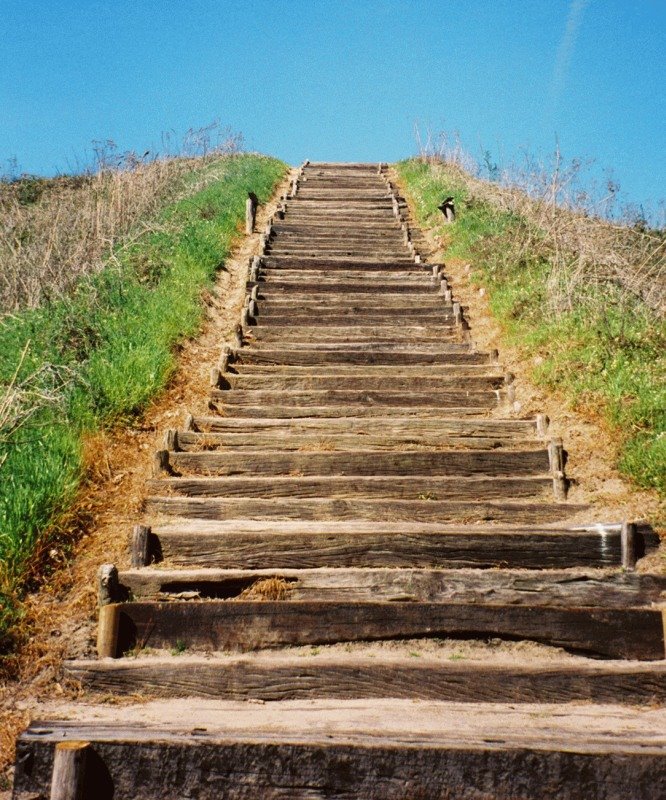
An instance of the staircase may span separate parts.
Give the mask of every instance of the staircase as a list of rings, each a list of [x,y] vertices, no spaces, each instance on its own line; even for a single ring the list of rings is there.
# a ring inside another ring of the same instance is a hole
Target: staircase
[[[386,799],[664,798],[666,794],[665,664],[662,601],[666,577],[634,571],[635,562],[659,542],[649,527],[629,522],[594,523],[594,510],[567,502],[563,442],[548,437],[548,418],[515,419],[513,377],[503,371],[497,352],[480,352],[442,264],[426,264],[423,243],[383,165],[306,163],[263,236],[263,256],[253,259],[237,339],[211,371],[210,409],[165,434],[165,448],[156,454],[144,521],[132,532],[130,569],[106,565],[100,571],[99,659],[68,662],[67,673],[81,682],[86,694],[68,717],[33,722],[18,742],[14,800],[45,796],[65,772],[80,798],[379,798]]]

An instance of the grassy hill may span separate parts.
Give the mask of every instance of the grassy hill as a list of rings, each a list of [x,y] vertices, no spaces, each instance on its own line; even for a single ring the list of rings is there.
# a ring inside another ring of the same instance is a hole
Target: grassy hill
[[[643,223],[628,225],[601,219],[574,203],[563,204],[559,190],[567,175],[541,180],[536,190],[481,180],[453,160],[418,158],[399,163],[398,171],[422,225],[435,228],[446,240],[445,257],[463,259],[471,264],[473,281],[487,288],[491,311],[500,323],[507,338],[532,365],[532,379],[539,385],[559,391],[575,409],[596,419],[601,417],[612,430],[617,444],[617,461],[622,472],[643,487],[666,491],[666,231],[651,230]],[[437,206],[446,196],[453,196],[458,213],[454,224],[444,226]]]
[[[43,180],[27,177],[0,184],[0,258],[4,266],[0,289],[0,619],[0,654],[10,651],[21,616],[20,598],[34,575],[48,576],[48,549],[78,491],[82,477],[82,441],[89,432],[119,424],[137,414],[166,386],[176,367],[175,348],[181,339],[197,334],[205,309],[204,297],[242,228],[248,190],[265,202],[286,171],[285,163],[256,154],[211,155],[204,158],[173,158],[144,164],[137,160],[101,170],[95,175]]]

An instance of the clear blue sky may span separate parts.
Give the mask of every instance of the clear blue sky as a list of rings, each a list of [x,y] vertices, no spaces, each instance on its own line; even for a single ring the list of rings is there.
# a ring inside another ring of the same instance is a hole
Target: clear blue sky
[[[414,122],[438,130],[458,130],[469,149],[478,152],[482,145],[508,160],[525,148],[542,153],[553,149],[556,133],[565,155],[594,158],[601,167],[610,167],[629,201],[654,203],[665,196],[666,154],[666,0],[263,0],[113,0],[0,0],[0,163],[14,156],[22,170],[43,174],[66,171],[85,161],[93,139],[114,139],[121,149],[160,147],[160,132],[203,125],[216,118],[244,134],[247,146],[296,163],[308,159],[395,160],[415,152]]]

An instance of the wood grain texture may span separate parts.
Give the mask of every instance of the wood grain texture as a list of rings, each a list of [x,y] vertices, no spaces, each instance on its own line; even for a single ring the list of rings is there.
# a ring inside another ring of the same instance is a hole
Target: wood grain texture
[[[274,526],[262,529],[258,511],[254,513],[258,528],[253,532],[233,523],[215,530],[197,527],[193,513],[189,525],[155,526],[154,531],[163,558],[174,564],[216,565],[221,567],[255,569],[260,568],[373,567],[433,567],[437,566],[491,568],[504,566],[539,569],[550,568],[619,566],[620,560],[620,534],[591,531],[542,530],[463,527],[418,530],[408,526],[403,532],[394,523],[384,531],[381,523],[365,524],[357,519],[350,522],[348,529],[331,527],[311,530],[295,524],[293,528],[278,527],[280,520],[288,519],[288,508],[280,518],[270,506],[265,513]],[[183,502],[172,497],[153,502],[162,513],[170,509],[176,513],[196,504],[207,509],[211,501],[191,500]],[[405,514],[406,519],[413,520],[417,515],[413,505],[411,515]],[[211,519],[202,514],[199,519]]]
[[[388,658],[385,663],[375,658],[349,654],[344,660],[322,654],[309,658],[277,654],[273,657],[231,656],[221,660],[192,656],[185,659],[157,657],[109,662],[76,661],[65,664],[66,674],[82,683],[87,690],[111,694],[131,694],[140,685],[145,695],[155,697],[181,697],[196,696],[234,700],[258,699],[268,702],[313,698],[411,698],[425,700],[468,702],[561,703],[576,701],[592,701],[598,703],[653,704],[666,702],[666,664],[662,662],[539,663],[514,665],[439,661],[434,658]]]
[[[598,606],[613,608],[646,606],[662,602],[666,588],[666,575],[639,574],[607,569],[529,570],[485,569],[427,569],[338,567],[313,569],[224,569],[216,568],[188,569],[158,568],[125,570],[119,574],[121,592],[136,599],[155,599],[177,595],[198,593],[202,598],[229,599],[236,597],[259,581],[277,578],[287,583],[287,598],[294,600],[358,601],[425,602],[445,601],[558,606]]]
[[[300,474],[305,475],[391,475],[395,476],[424,475],[441,475],[470,476],[474,475],[513,476],[542,475],[550,471],[547,451],[543,447],[535,450],[505,451],[468,450],[376,451],[291,452],[267,451],[261,454],[236,452],[202,452],[198,453],[170,452],[169,459],[170,468],[180,471],[225,475],[253,474],[260,475]]]
[[[311,645],[341,642],[443,637],[528,639],[568,650],[602,657],[647,660],[664,659],[664,634],[661,610],[649,609],[562,608],[558,607],[447,603],[317,602],[251,602],[239,600],[231,602],[207,601],[171,602],[127,602],[119,605],[119,651],[145,647],[172,649],[181,641],[191,650],[250,650],[297,645]]]
[[[379,497],[418,500],[469,499],[534,498],[542,496],[552,500],[552,478],[548,476],[521,478],[474,478],[430,476],[394,476],[390,477],[364,476],[309,476],[268,476],[205,478],[166,478],[146,481],[149,493],[160,495],[173,494],[194,497],[253,497],[266,499],[275,498],[337,498],[346,499]]]
[[[221,389],[212,389],[210,394],[213,399],[227,405],[240,406],[246,405],[251,406],[268,404],[322,407],[328,404],[344,406],[365,405],[376,406],[380,405],[404,407],[415,406],[434,407],[441,409],[453,407],[493,408],[498,405],[498,396],[496,390],[470,389],[445,389],[433,388],[426,391],[387,388],[383,389],[359,388],[360,389],[329,388],[305,390],[291,389],[239,389],[231,392]]]
[[[260,797],[264,800],[409,800],[424,798],[532,800],[548,797],[569,800],[598,796],[602,786],[604,800],[625,800],[632,796],[646,800],[660,800],[666,792],[662,742],[634,736],[624,743],[611,743],[607,737],[595,743],[590,737],[544,741],[526,731],[521,737],[502,736],[485,742],[481,737],[420,738],[405,736],[384,737],[361,732],[339,735],[328,739],[322,734],[278,730],[274,733],[224,735],[203,730],[172,730],[148,726],[54,721],[47,724],[34,722],[18,742],[14,800],[27,800],[47,793],[55,741],[86,736],[92,742],[99,764],[97,798],[140,797],[144,800],[177,800],[189,796],[204,800],[245,800]]]

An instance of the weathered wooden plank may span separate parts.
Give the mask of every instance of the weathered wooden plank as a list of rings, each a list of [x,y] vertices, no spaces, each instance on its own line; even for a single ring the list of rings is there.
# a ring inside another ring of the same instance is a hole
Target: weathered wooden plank
[[[259,455],[255,452],[247,453],[202,452],[198,453],[170,452],[170,466],[178,471],[215,473],[221,475],[238,475],[242,474],[267,475],[293,474],[310,475],[392,475],[396,476],[421,475],[471,475],[516,476],[538,475],[550,472],[548,454],[544,447],[536,450],[506,451],[473,451],[455,450],[405,451],[293,452],[267,451]]]
[[[452,305],[444,303],[443,298],[425,291],[420,297],[398,293],[390,295],[383,294],[361,302],[357,297],[353,301],[343,295],[332,296],[324,295],[318,298],[308,294],[298,297],[268,298],[261,301],[259,311],[265,317],[298,312],[316,313],[323,312],[341,314],[371,313],[381,315],[388,313],[405,313],[411,310],[419,311],[424,316],[420,326],[424,328],[430,327],[426,317],[430,313],[439,313],[447,317],[453,317]]]
[[[423,342],[434,341],[454,341],[458,334],[455,326],[448,325],[433,325],[431,329],[421,326],[405,326],[403,335],[400,328],[393,325],[358,325],[321,327],[314,325],[305,325],[294,330],[276,330],[271,328],[253,326],[244,333],[249,343],[262,345],[273,342],[273,349],[280,344],[293,346],[295,342],[311,342],[317,344],[329,341],[338,344],[342,342],[352,342],[363,339],[363,344],[379,341],[394,344],[398,339],[404,343],[411,339]]]
[[[441,378],[486,376],[503,377],[506,372],[497,364],[486,363],[472,364],[445,364],[421,366],[417,365],[409,365],[396,367],[391,365],[337,365],[333,364],[289,365],[261,364],[257,365],[236,363],[227,367],[226,371],[229,375],[296,376],[318,376],[361,377],[366,376],[370,378],[379,377],[400,379]],[[510,425],[516,423],[515,419],[498,419],[498,424]]]
[[[350,405],[299,406],[295,405],[261,405],[257,406],[243,405],[226,405],[222,402],[216,403],[211,400],[209,406],[229,418],[235,417],[246,418],[281,418],[288,419],[315,418],[328,419],[356,417],[375,417],[387,419],[391,417],[404,418],[411,416],[416,420],[428,417],[437,418],[443,413],[456,417],[473,416],[487,413],[486,407],[462,406],[444,408],[419,406],[406,407],[402,406],[376,405],[364,406],[358,404]]]
[[[504,397],[504,392],[491,389],[445,389],[435,388],[420,392],[407,389],[335,389],[329,388],[305,390],[293,389],[249,389],[237,388],[232,391],[225,389],[214,389],[210,391],[213,400],[229,405],[239,406],[248,405],[252,406],[275,403],[283,405],[312,406],[338,405],[343,406],[423,406],[441,409],[467,406],[477,408],[493,409]]]
[[[203,598],[228,599],[237,597],[254,585],[277,579],[283,583],[285,600],[343,601],[490,602],[501,604],[564,606],[597,606],[609,608],[636,607],[662,602],[666,588],[666,575],[625,572],[617,569],[519,570],[495,569],[429,569],[339,567],[311,569],[224,569],[220,568],[176,569],[154,568],[125,570],[118,574],[118,593],[111,601],[127,598],[154,600],[170,596],[197,595]]]
[[[153,528],[153,554],[172,563],[251,569],[342,567],[487,568],[506,567],[534,569],[620,566],[620,530],[577,530],[532,528],[508,528],[476,525],[444,526],[431,524],[448,516],[442,512],[430,515],[425,513],[435,502],[402,504],[404,520],[399,523],[394,512],[375,522],[349,514],[347,522],[340,522],[343,512],[329,515],[336,522],[328,525],[319,520],[308,524],[300,508],[291,514],[299,522],[289,525],[288,503],[280,520],[277,500],[264,504],[255,502],[254,529],[240,523],[238,502],[226,501],[227,519],[220,515],[217,526],[203,521],[206,511],[212,518],[216,501],[182,500],[175,498],[151,498],[148,510],[182,515],[185,510],[191,511],[190,519],[171,525],[160,525]],[[656,545],[655,540],[647,533],[641,535],[642,554]],[[455,508],[459,519],[471,514],[474,508]],[[505,517],[516,520],[520,506],[513,504],[514,515]],[[262,507],[269,524],[261,523]],[[414,519],[422,520],[418,526],[411,524]],[[194,521],[197,509],[201,517]]]
[[[538,439],[524,439],[518,444],[514,437],[451,436],[445,433],[432,435],[426,438],[417,433],[359,433],[341,434],[337,428],[305,431],[300,433],[278,428],[273,431],[252,430],[251,422],[264,420],[247,420],[250,425],[247,433],[229,431],[224,433],[214,433],[178,432],[179,449],[186,451],[211,451],[220,449],[261,450],[324,450],[383,449],[387,450],[402,449],[430,449],[434,447],[469,449],[527,448],[532,449],[539,445]],[[295,431],[301,420],[296,419]],[[239,418],[229,418],[234,421]]]
[[[82,683],[86,690],[111,694],[132,694],[140,689],[142,696],[171,698],[194,696],[232,700],[262,700],[267,702],[316,698],[358,699],[399,697],[425,700],[466,702],[562,703],[574,701],[627,704],[657,704],[666,702],[666,662],[574,662],[500,664],[448,662],[424,655],[417,659],[380,654],[382,659],[351,654],[342,659],[322,653],[310,659],[276,653],[262,657],[228,655],[222,660],[196,656],[129,659],[115,662],[75,661],[65,664],[66,674]]]
[[[385,718],[371,700],[330,710],[308,701],[280,710],[273,704],[218,703],[215,708],[198,707],[202,730],[184,724],[191,712],[191,701],[173,701],[170,721],[159,726],[146,715],[154,709],[147,705],[145,718],[123,711],[124,723],[100,722],[101,713],[94,708],[96,719],[34,722],[18,741],[14,800],[47,795],[55,742],[77,739],[91,741],[97,764],[97,797],[140,797],[146,800],[175,800],[186,796],[204,800],[261,798],[265,800],[358,800],[397,800],[454,797],[458,800],[477,800],[482,797],[506,800],[556,797],[560,800],[601,797],[605,800],[661,800],[665,793],[663,717],[611,706],[566,708],[552,717],[552,705],[521,706],[430,702],[416,705],[410,700],[385,701]]]
[[[147,490],[153,494],[163,495],[170,494],[194,497],[255,497],[263,499],[276,498],[327,498],[332,499],[381,498],[435,500],[453,499],[464,500],[488,500],[510,498],[534,498],[542,496],[552,500],[553,494],[551,475],[522,478],[470,478],[431,476],[393,476],[389,477],[365,476],[321,476],[310,478],[298,476],[271,476],[209,478],[167,478],[147,481]]]
[[[411,376],[407,377],[360,375],[353,376],[319,375],[314,374],[308,375],[247,374],[235,375],[227,372],[222,378],[226,389],[241,390],[272,390],[331,390],[344,391],[351,390],[371,392],[376,391],[404,391],[411,389],[418,394],[425,390],[476,391],[498,389],[504,385],[504,376],[500,374],[493,374],[470,376]]]
[[[183,602],[128,602],[119,605],[119,653],[136,648],[175,648],[180,641],[193,650],[250,650],[296,645],[312,645],[351,641],[378,641],[395,639],[457,637],[474,639],[490,637],[531,640],[577,652],[605,657],[651,660],[664,658],[664,634],[661,609],[608,609],[596,607],[578,608],[450,603],[323,602],[303,601],[196,601]]]
[[[377,312],[365,312],[365,311],[337,313],[333,310],[329,312],[315,310],[304,307],[302,312],[267,314],[262,316],[261,311],[252,317],[252,326],[316,327],[331,326],[339,327],[348,324],[355,326],[374,326],[381,325],[394,326],[402,319],[408,322],[428,320],[438,324],[442,324],[451,318],[442,307],[441,311],[424,314],[417,308],[403,311],[378,309]],[[396,341],[395,345],[396,349],[420,349],[412,343]],[[445,349],[445,346],[438,349]]]
[[[394,271],[400,272],[413,267],[414,261],[410,256],[382,260],[358,257],[334,258],[328,257],[310,258],[274,255],[262,256],[262,267],[277,271],[284,268],[291,270],[297,270],[304,273],[310,270],[319,270],[326,269],[329,273],[333,270],[349,270],[352,265],[358,269],[368,273],[382,273]]]
[[[477,352],[453,352],[448,349],[452,345],[442,345],[439,352],[415,352],[408,349],[404,351],[380,351],[368,352],[364,350],[350,350],[345,352],[320,350],[315,351],[291,350],[285,348],[277,350],[261,349],[241,349],[234,352],[233,362],[243,364],[274,364],[281,365],[344,364],[393,365],[464,364],[487,364],[490,360],[489,354]]]
[[[338,326],[303,326],[291,327],[253,326],[245,330],[244,338],[249,346],[274,349],[284,346],[294,349],[303,349],[308,347],[339,349],[342,345],[347,348],[358,349],[369,345],[376,349],[386,350],[395,349],[404,350],[407,345],[416,350],[431,349],[435,345],[445,341],[452,342],[460,341],[459,329],[453,324],[441,326],[433,326],[437,330],[429,330],[421,336],[416,328],[409,328],[403,337],[398,338],[395,325],[377,324]]]
[[[332,270],[338,268],[348,269],[352,266],[364,267],[370,270],[379,271],[394,269],[403,269],[415,263],[413,257],[406,251],[404,256],[386,255],[382,256],[371,254],[348,255],[323,253],[318,256],[313,253],[288,255],[274,254],[269,254],[262,256],[262,265],[268,268],[277,270],[284,265],[291,270],[297,269],[305,272],[312,267],[319,268],[325,267]]]

